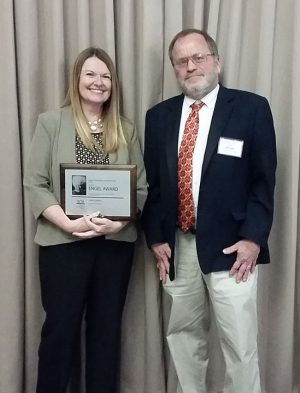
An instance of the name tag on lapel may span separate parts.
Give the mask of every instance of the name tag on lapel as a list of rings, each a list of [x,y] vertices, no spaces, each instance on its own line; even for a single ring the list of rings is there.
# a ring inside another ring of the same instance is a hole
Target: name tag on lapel
[[[225,138],[221,137],[219,140],[218,147],[218,154],[242,158],[242,155],[244,141],[235,139]]]

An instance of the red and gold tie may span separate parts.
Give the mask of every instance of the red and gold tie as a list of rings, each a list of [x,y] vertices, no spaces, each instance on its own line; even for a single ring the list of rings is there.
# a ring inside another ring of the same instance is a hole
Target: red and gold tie
[[[199,117],[198,112],[205,103],[199,102],[201,103],[195,103],[191,105],[192,109],[186,122],[181,144],[180,146],[178,160],[178,227],[184,232],[188,231],[195,223],[195,216],[192,189],[192,168],[193,154],[199,126]]]

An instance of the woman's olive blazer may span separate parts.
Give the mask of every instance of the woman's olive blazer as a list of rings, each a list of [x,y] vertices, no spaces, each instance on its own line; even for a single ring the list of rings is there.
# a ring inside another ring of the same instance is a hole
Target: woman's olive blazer
[[[48,207],[52,205],[60,204],[60,163],[76,163],[75,152],[75,129],[71,107],[65,107],[58,110],[44,113],[39,115],[35,133],[32,141],[30,155],[25,169],[24,184],[26,192],[29,198],[29,202],[34,215],[37,220],[37,231],[35,237],[35,242],[40,245],[44,246],[72,242],[80,239],[72,235],[65,233],[42,216],[42,212]],[[120,147],[116,153],[109,154],[109,160],[110,164],[137,164],[137,207],[142,211],[146,197],[147,192],[145,170],[140,145],[136,133],[135,127],[127,120],[122,118],[122,125],[127,144]],[[106,238],[115,240],[132,242],[136,240],[137,236],[135,224],[131,223],[117,234],[107,235]]]

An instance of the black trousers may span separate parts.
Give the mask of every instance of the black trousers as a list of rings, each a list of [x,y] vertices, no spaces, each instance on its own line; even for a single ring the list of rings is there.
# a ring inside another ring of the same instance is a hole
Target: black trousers
[[[42,330],[39,354],[37,393],[65,393],[70,377],[74,350],[80,337],[80,328],[84,310],[86,311],[86,393],[116,393],[118,384],[121,321],[131,269],[134,247],[133,243],[108,240],[102,237],[53,246],[40,247],[39,262],[42,304],[46,313],[46,317]]]

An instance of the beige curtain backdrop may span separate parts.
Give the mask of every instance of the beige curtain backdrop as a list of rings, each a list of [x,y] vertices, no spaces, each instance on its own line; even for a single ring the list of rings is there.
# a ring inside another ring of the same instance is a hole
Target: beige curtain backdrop
[[[299,181],[300,96],[300,0],[51,0],[1,0],[0,25],[0,115],[1,122],[0,165],[0,358],[0,393],[35,393],[37,354],[41,326],[44,316],[41,308],[37,264],[37,249],[33,242],[35,224],[22,190],[22,175],[38,113],[60,106],[65,95],[70,65],[81,50],[90,45],[97,45],[108,51],[116,63],[122,90],[124,114],[136,122],[142,145],[145,111],[154,104],[179,92],[167,54],[168,43],[181,28],[195,27],[207,30],[218,42],[223,67],[222,80],[225,86],[248,90],[264,95],[269,99],[275,120],[278,146],[278,165],[274,223],[270,240],[272,264],[260,268],[259,295],[259,345],[263,393],[300,393],[300,246]],[[176,393],[176,376],[163,339],[163,314],[167,312],[152,257],[141,235],[137,247],[123,323],[121,378],[121,393]],[[224,367],[212,328],[211,348],[212,352],[208,378],[211,393],[221,393]],[[83,393],[83,373],[79,357],[77,370],[69,390],[73,393]]]

